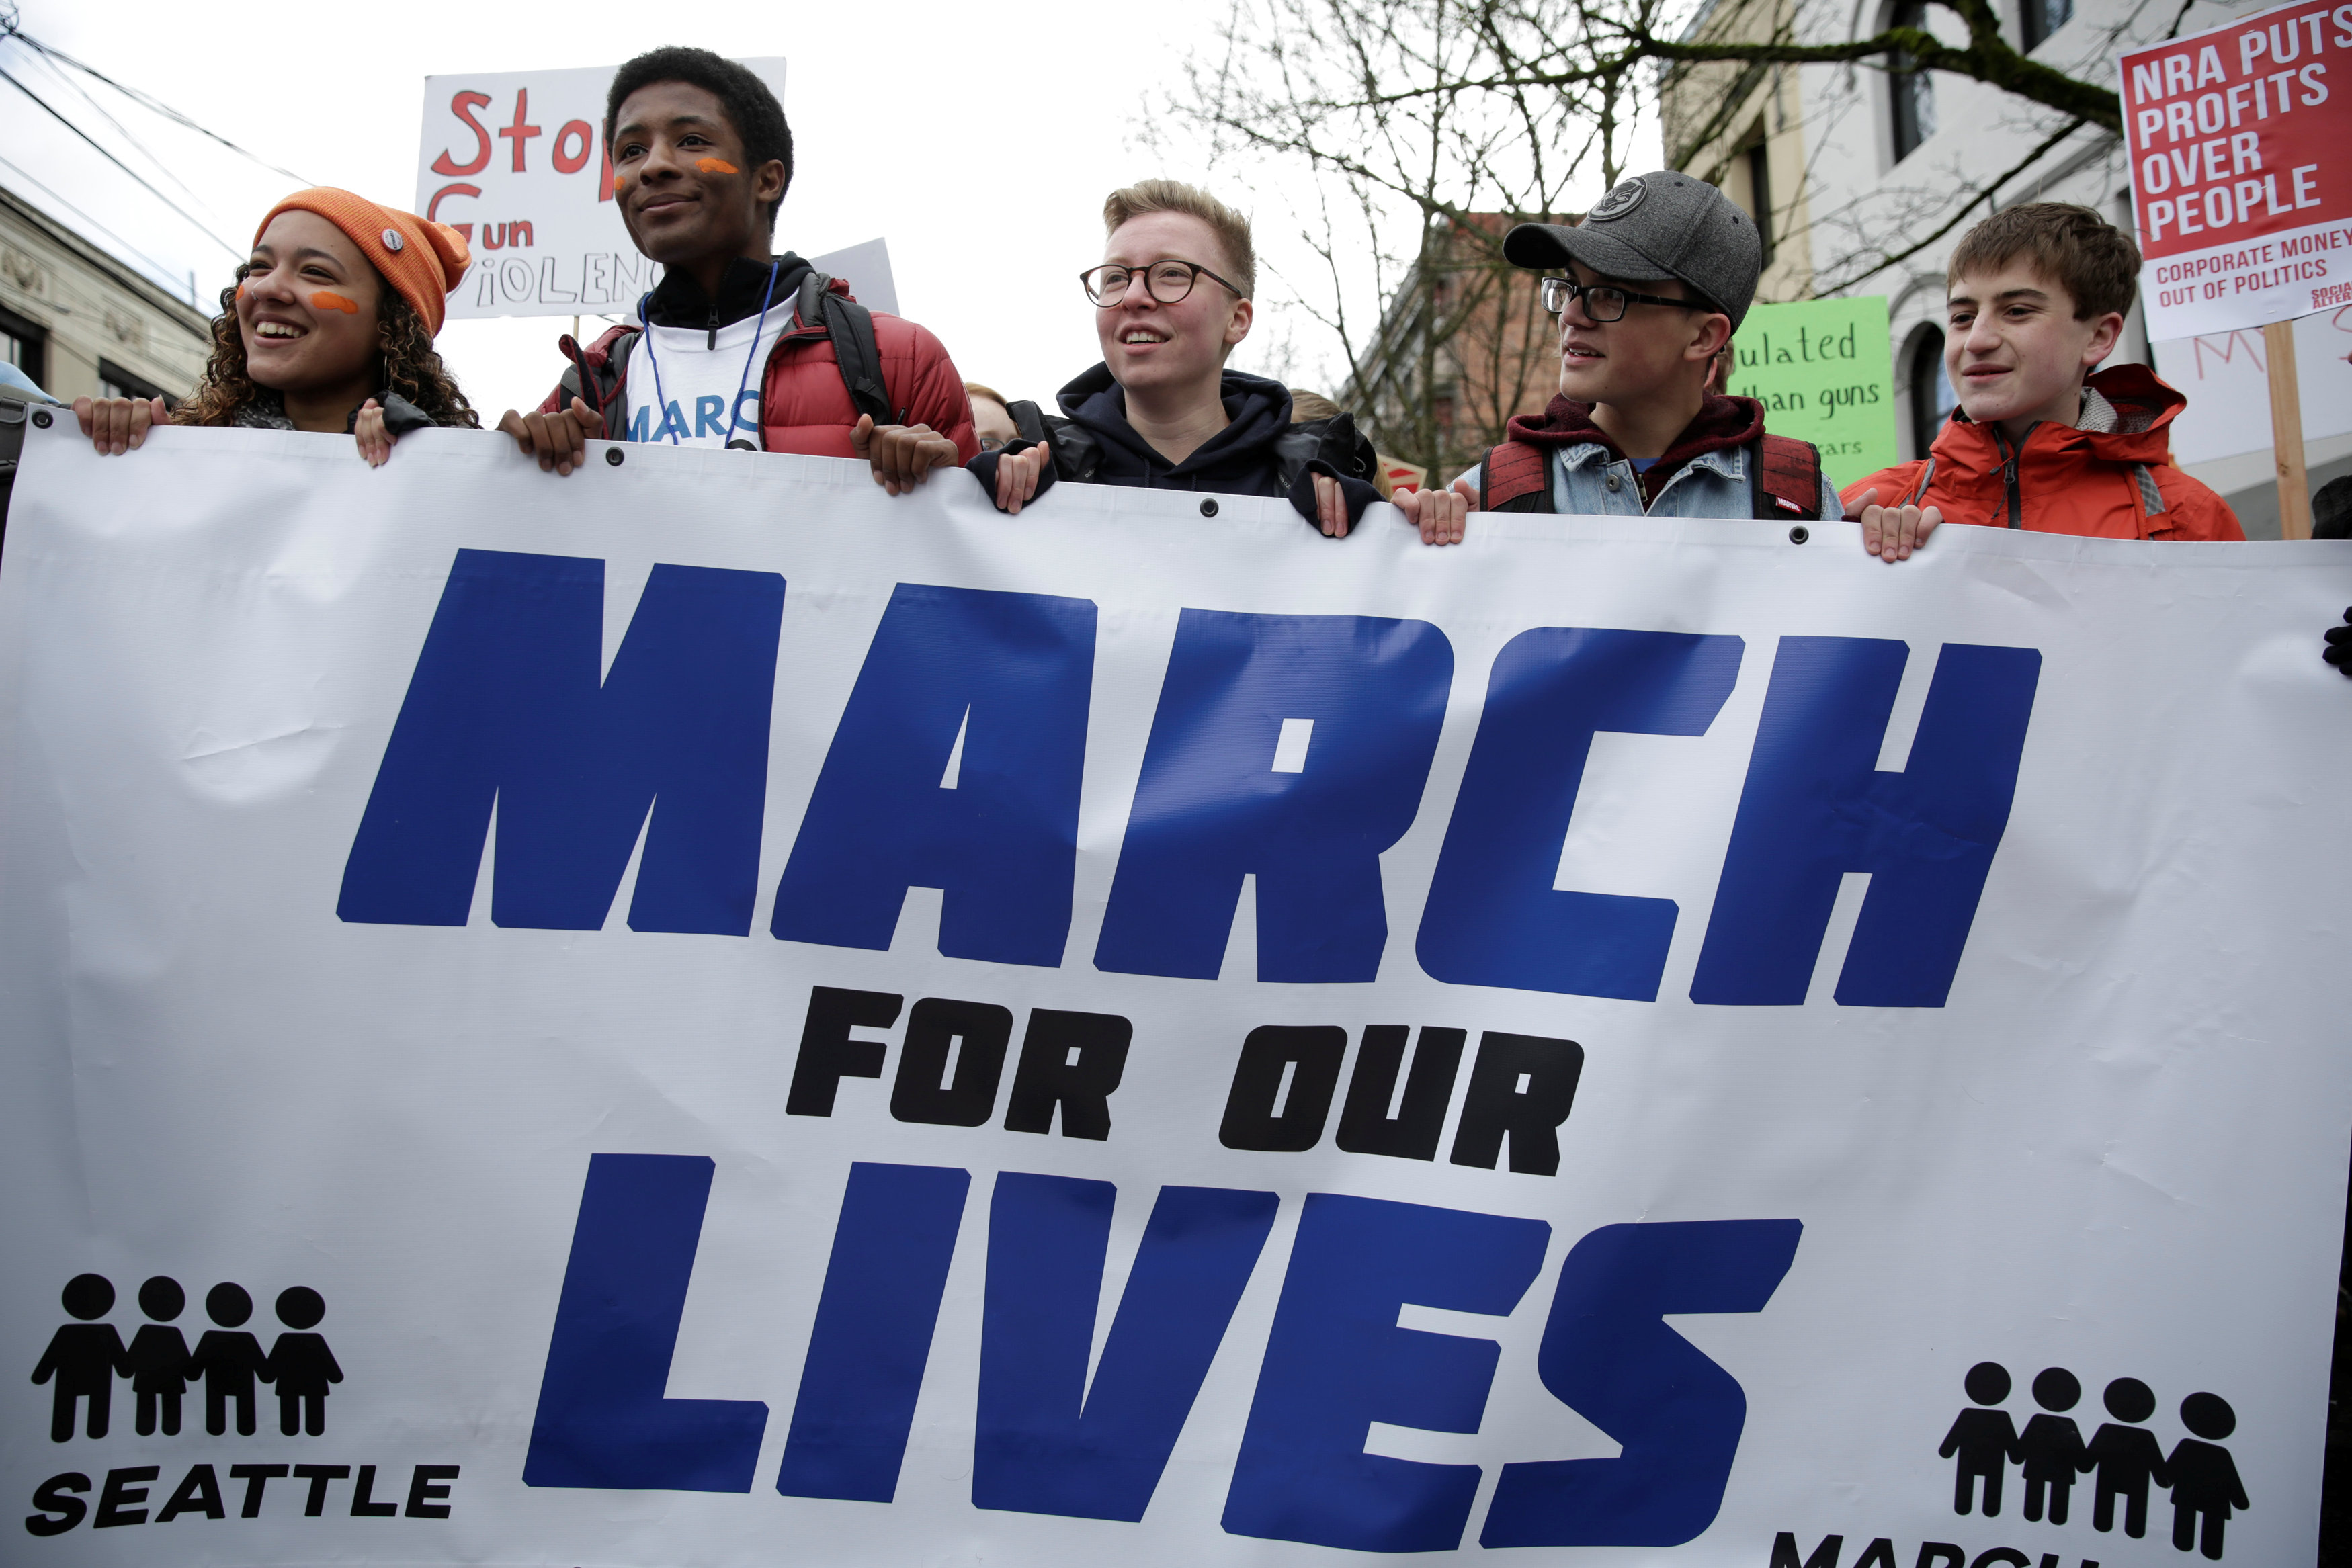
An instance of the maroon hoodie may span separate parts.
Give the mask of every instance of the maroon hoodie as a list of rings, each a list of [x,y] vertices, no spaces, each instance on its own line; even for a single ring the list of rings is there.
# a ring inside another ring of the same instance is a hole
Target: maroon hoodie
[[[1713,394],[1706,397],[1697,414],[1657,461],[1638,476],[1644,508],[1654,503],[1663,486],[1689,461],[1708,452],[1749,445],[1764,435],[1764,405],[1751,398]],[[1591,404],[1556,395],[1539,420],[1517,415],[1507,423],[1507,438],[1540,446],[1599,444],[1617,459],[1629,460],[1618,444],[1591,419]]]

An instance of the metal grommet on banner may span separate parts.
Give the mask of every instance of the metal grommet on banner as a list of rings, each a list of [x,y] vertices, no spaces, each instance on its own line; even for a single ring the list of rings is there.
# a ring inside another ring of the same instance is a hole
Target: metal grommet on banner
[[[1810,538],[1810,531],[1803,524],[1790,527],[1788,537],[1793,544],[1801,544],[1807,542]]]
[[[36,411],[31,417],[36,426],[45,429],[49,428],[53,421],[53,415],[47,411]]]
[[[1218,513],[1218,504],[1213,498],[1202,500],[1200,504],[1200,511],[1202,516],[1213,518]]]
[[[608,448],[604,458],[609,465],[619,466],[625,462],[625,455],[622,448],[616,445]]]

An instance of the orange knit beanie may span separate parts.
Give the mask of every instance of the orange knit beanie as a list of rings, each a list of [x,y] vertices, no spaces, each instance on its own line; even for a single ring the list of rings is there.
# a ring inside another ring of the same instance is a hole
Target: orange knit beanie
[[[341,189],[320,186],[284,198],[265,215],[255,233],[256,245],[277,215],[290,210],[304,210],[324,217],[348,236],[392,287],[419,315],[430,334],[437,334],[445,318],[445,297],[461,279],[471,258],[466,239],[447,225],[380,204]]]

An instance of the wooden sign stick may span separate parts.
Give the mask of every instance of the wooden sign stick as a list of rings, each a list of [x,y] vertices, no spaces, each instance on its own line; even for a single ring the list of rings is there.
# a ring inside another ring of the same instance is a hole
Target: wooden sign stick
[[[2305,464],[2293,321],[2269,323],[2263,328],[2277,478],[2281,534],[2283,539],[2307,539],[2311,537],[2312,517]]]

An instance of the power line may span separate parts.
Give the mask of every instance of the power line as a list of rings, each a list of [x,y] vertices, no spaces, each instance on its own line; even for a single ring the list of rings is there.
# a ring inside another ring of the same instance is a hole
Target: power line
[[[69,89],[84,102],[124,141],[196,205],[215,220],[217,216],[198,193],[194,191],[127,127],[54,61],[44,55],[36,54],[36,58],[58,82]]]
[[[48,103],[4,68],[0,68],[0,79],[13,86],[100,154],[236,259],[242,260],[245,253],[231,246],[92,137]]]
[[[162,283],[173,270],[124,239],[118,234],[79,208],[33,175],[1,154],[0,166],[11,171],[26,183],[144,262],[162,277],[152,280]]]
[[[285,176],[306,187],[316,183],[301,175],[271,162],[196,121],[192,118],[140,89],[122,84],[94,68],[21,30],[14,5],[0,16],[0,35],[15,37],[44,56],[72,66],[146,109],[213,141],[264,168]]]

